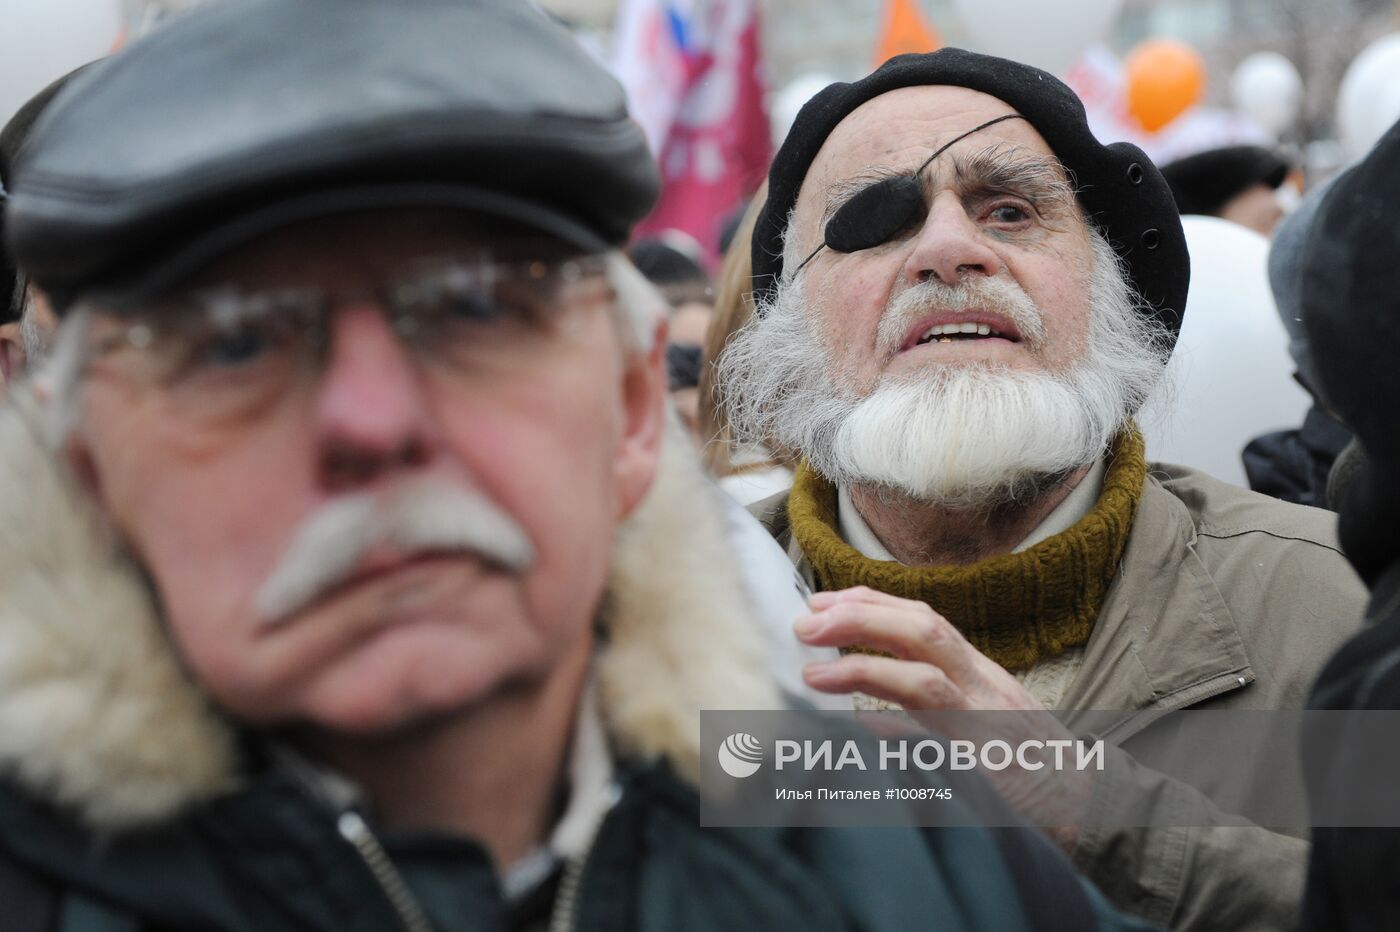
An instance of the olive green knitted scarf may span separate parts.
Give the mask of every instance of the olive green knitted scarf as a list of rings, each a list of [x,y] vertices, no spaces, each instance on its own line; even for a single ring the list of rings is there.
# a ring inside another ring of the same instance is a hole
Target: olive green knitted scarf
[[[976,648],[1009,670],[1021,670],[1086,643],[1122,555],[1147,473],[1142,436],[1130,428],[1113,441],[1101,496],[1089,514],[1068,529],[1018,553],[995,556],[967,566],[912,566],[870,559],[844,541],[837,528],[837,489],[803,462],[797,472],[787,507],[793,535],[813,567],[819,589],[832,590],[862,585],[903,598],[924,601],[955,625]]]

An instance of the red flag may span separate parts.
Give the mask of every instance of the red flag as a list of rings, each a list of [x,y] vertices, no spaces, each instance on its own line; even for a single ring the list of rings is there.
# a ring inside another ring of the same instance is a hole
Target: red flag
[[[641,236],[675,228],[692,235],[703,247],[710,262],[717,262],[721,224],[760,183],[771,156],[771,139],[761,70],[758,14],[756,0],[713,0],[682,12],[680,3],[665,4],[658,19],[670,24],[669,37],[684,63],[685,83],[659,155],[664,187],[659,205],[637,230]],[[676,73],[668,66],[659,73],[663,78]],[[641,96],[633,95],[634,116]]]

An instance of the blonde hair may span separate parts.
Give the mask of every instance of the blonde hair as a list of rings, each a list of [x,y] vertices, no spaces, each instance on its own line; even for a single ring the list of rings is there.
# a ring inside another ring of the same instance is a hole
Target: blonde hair
[[[749,321],[754,311],[752,280],[751,240],[756,221],[767,195],[768,185],[766,179],[753,196],[730,243],[718,276],[716,301],[704,348],[699,385],[699,430],[703,441],[703,461],[710,474],[716,478],[770,468],[776,465],[794,466],[795,458],[774,452],[766,461],[735,464],[736,443],[721,396],[715,373],[715,364],[726,348],[734,334]]]

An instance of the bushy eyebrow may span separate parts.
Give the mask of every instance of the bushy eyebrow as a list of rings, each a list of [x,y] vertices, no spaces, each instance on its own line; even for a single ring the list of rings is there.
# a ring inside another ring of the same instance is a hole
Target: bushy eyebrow
[[[1046,208],[1052,209],[1072,205],[1076,194],[1076,189],[1062,163],[1054,157],[1038,155],[999,145],[993,145],[972,153],[953,155],[950,160],[955,185],[963,196],[982,194],[1006,194],[1023,198],[1039,210]]]

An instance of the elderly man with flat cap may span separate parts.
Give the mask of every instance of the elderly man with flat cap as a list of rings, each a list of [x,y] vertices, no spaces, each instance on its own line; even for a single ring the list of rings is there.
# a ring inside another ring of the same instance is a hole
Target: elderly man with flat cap
[[[1087,790],[1084,830],[1062,829],[1056,836],[1118,904],[1176,928],[1284,928],[1296,920],[1306,842],[1253,827],[1204,826],[1189,812],[1210,802],[1152,764],[1193,751],[1190,732],[1153,733],[1154,714],[1168,709],[1299,709],[1324,658],[1352,630],[1364,593],[1339,551],[1329,514],[1282,504],[1181,467],[1151,463],[1132,418],[1160,380],[1185,310],[1189,259],[1172,194],[1152,163],[1133,145],[1098,143],[1073,92],[1051,75],[1014,62],[947,49],[893,59],[860,82],[832,85],[806,105],[772,165],[768,198],[751,243],[758,314],[719,360],[719,378],[732,423],[748,438],[798,452],[804,458],[791,491],[754,506],[817,595],[796,634],[810,645],[844,649],[843,657],[804,670],[813,688],[918,709],[1115,709],[1125,713],[1107,736],[1119,746],[1106,773]],[[1249,785],[1214,788],[1248,795]]]
[[[726,545],[720,500],[680,441],[663,441],[665,385],[660,299],[616,251],[657,196],[657,174],[618,86],[564,30],[517,0],[252,0],[202,6],[73,79],[35,126],[16,167],[5,233],[22,270],[51,297],[64,323],[34,392],[0,414],[0,472],[11,489],[0,510],[0,925],[12,930],[250,930],[713,929],[1132,929],[1047,841],[1024,830],[759,831],[700,827],[696,791],[700,708],[779,708],[757,621]],[[970,783],[951,805],[985,804],[1003,826],[1013,814]]]

